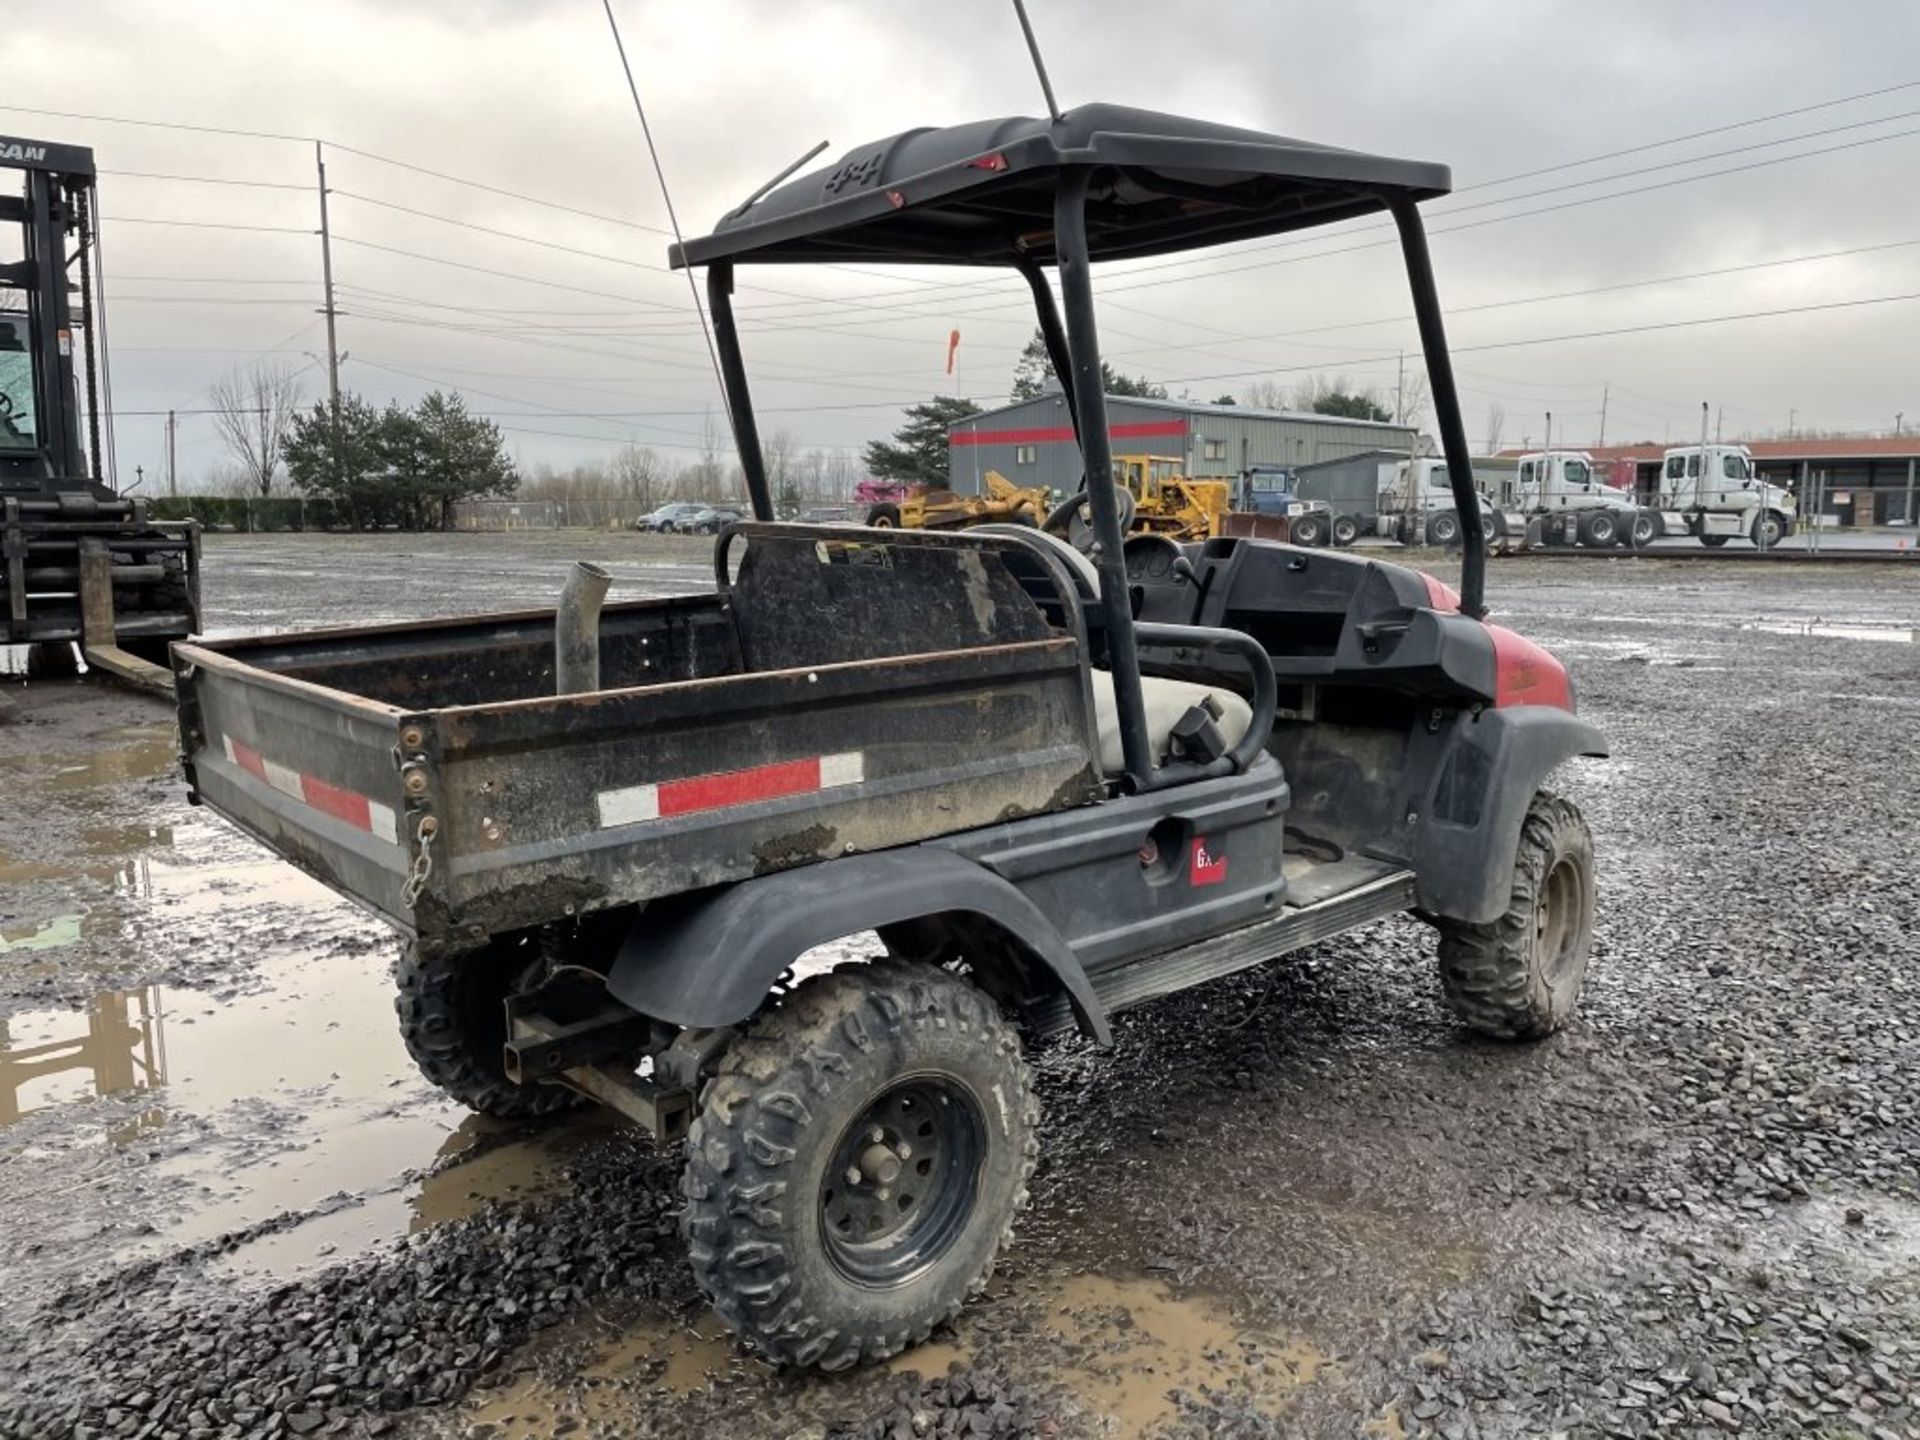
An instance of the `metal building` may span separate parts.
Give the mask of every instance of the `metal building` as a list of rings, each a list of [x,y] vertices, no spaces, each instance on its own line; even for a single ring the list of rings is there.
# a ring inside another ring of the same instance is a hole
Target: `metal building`
[[[1415,428],[1301,412],[1264,410],[1228,405],[1109,396],[1107,401],[1113,454],[1149,454],[1180,459],[1187,476],[1228,478],[1255,464],[1306,465],[1381,449],[1404,452],[1419,442]],[[949,429],[951,486],[960,493],[977,493],[990,469],[1023,487],[1044,485],[1065,494],[1080,486],[1080,462],[1063,394],[1052,386],[1039,396],[973,416]]]

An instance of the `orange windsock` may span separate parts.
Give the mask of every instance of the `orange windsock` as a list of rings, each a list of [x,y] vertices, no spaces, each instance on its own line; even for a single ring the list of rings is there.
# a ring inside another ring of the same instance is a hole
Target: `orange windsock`
[[[946,365],[946,374],[950,376],[954,374],[956,355],[961,338],[961,332],[956,328],[951,331],[949,336]]]

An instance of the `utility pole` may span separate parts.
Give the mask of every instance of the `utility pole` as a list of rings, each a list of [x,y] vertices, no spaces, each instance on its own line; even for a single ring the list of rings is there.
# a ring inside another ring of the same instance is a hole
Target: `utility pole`
[[[1904,411],[1896,412],[1896,421],[1895,434],[1896,438],[1900,438],[1903,433],[1903,423]]]
[[[1797,409],[1790,408],[1789,416],[1788,437],[1790,439],[1794,438],[1795,432],[1795,423],[1797,415]]]
[[[1404,348],[1398,352],[1394,417],[1395,424],[1403,424],[1405,419],[1404,402]]]
[[[1723,412],[1723,407],[1716,407],[1714,437],[1716,445],[1722,442]]]
[[[167,416],[166,436],[167,440],[167,468],[168,490],[170,497],[177,497],[176,442],[176,419],[174,410],[169,410]]]
[[[322,144],[316,140],[315,151],[319,201],[320,231],[323,269],[324,305],[322,312],[326,320],[329,396],[331,410],[336,427],[340,403],[335,298],[331,262],[328,192]]]
[[[1603,396],[1599,419],[1599,433],[1595,448],[1604,448],[1606,421],[1610,395],[1610,382],[1603,384]]]

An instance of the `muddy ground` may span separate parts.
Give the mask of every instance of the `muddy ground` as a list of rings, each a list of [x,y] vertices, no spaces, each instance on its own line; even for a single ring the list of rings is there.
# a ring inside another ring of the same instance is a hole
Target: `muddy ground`
[[[1593,972],[1577,1024],[1543,1046],[1510,1048],[1466,1037],[1440,1002],[1429,931],[1395,920],[1123,1018],[1114,1052],[1057,1042],[1034,1057],[1046,1123],[1033,1207],[989,1292],[950,1333],[883,1370],[825,1381],[777,1374],[730,1346],[692,1288],[674,1231],[676,1165],[592,1114],[526,1130],[470,1118],[416,1078],[391,1024],[388,932],[185,802],[160,706],[86,682],[18,688],[22,717],[0,733],[0,1437],[233,1435],[909,1437],[933,1434],[1119,1436],[1686,1434],[1920,1436],[1920,643],[1920,577],[1913,569],[1785,570],[1625,561],[1495,564],[1497,612],[1571,661],[1584,711],[1612,733],[1616,758],[1563,776],[1596,831],[1603,893]],[[708,573],[704,542],[537,534],[441,537],[213,537],[206,558],[210,626],[227,633],[548,603],[575,554],[607,562],[629,596],[699,587]]]

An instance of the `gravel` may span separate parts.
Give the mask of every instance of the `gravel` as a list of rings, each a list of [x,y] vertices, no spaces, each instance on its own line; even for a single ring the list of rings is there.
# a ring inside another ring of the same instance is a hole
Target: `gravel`
[[[1591,984],[1573,1028],[1540,1047],[1502,1047],[1463,1036],[1440,1001],[1428,930],[1400,919],[1123,1018],[1113,1053],[1059,1041],[1035,1057],[1047,1127],[1031,1217],[994,1286],[944,1340],[958,1358],[949,1374],[792,1378],[737,1357],[684,1396],[637,1388],[620,1412],[569,1423],[568,1434],[766,1437],[1327,1435],[1920,1437],[1920,795],[1911,758],[1920,712],[1920,647],[1743,631],[1757,617],[1917,623],[1912,581],[1869,570],[1734,574],[1632,562],[1552,566],[1502,562],[1491,578],[1502,616],[1572,661],[1583,709],[1611,733],[1616,759],[1570,772],[1562,787],[1587,810],[1600,851],[1602,908]],[[208,1272],[238,1236],[38,1295],[13,1292],[0,1316],[0,1436],[494,1435],[467,1404],[537,1370],[576,1398],[594,1389],[555,1335],[702,1320],[678,1247],[673,1160],[615,1136],[585,1148],[553,1195],[484,1211],[304,1278],[260,1287]],[[1060,1333],[1060,1287],[1081,1273],[1127,1276],[1195,1300],[1240,1335],[1322,1356],[1286,1384],[1248,1385],[1251,1350],[1203,1357],[1186,1377],[1131,1357],[1126,1398],[1076,1378],[1124,1319],[1089,1339]]]

